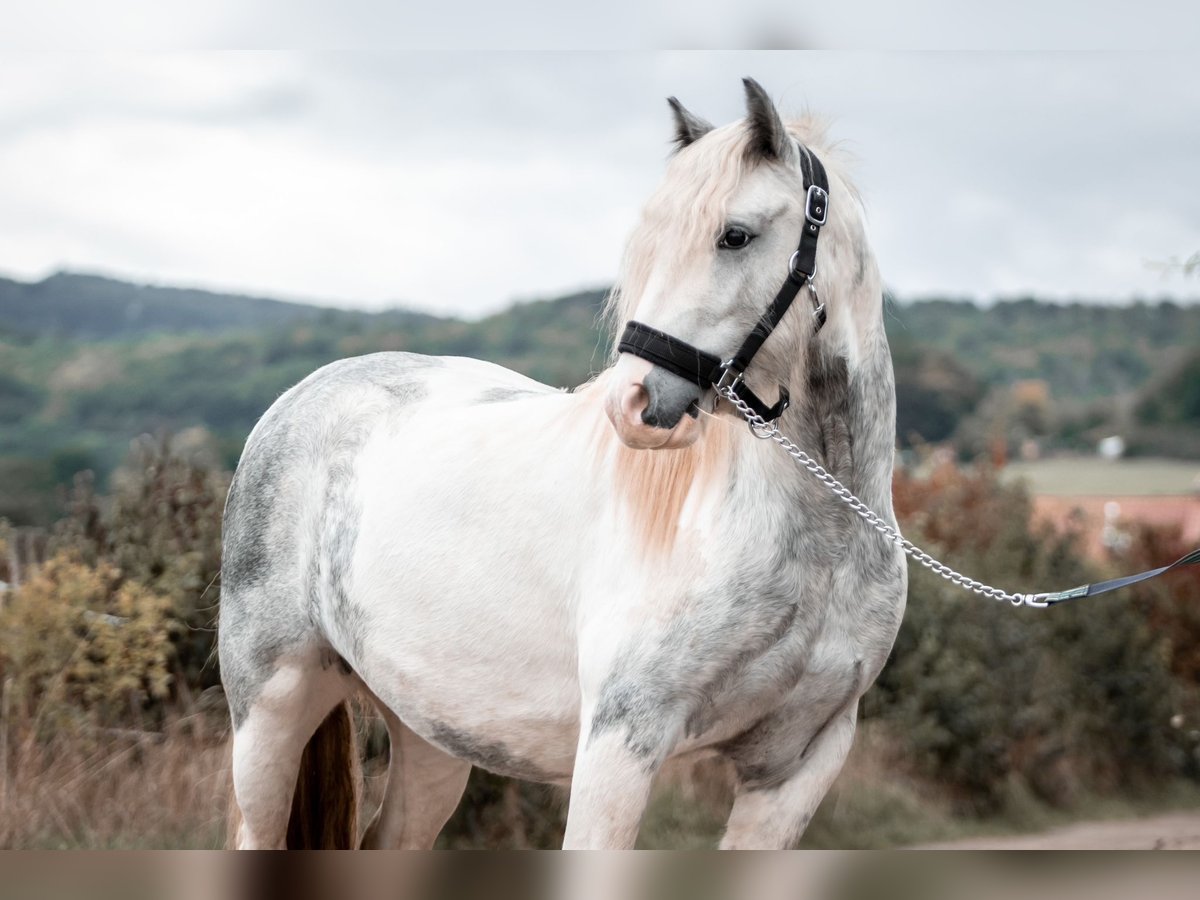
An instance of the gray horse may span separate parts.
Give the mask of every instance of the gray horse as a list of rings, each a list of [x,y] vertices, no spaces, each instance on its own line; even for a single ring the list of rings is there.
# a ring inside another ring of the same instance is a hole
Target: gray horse
[[[795,844],[840,769],[853,738],[858,702],[886,660],[902,616],[907,583],[903,557],[770,442],[759,441],[713,392],[629,353],[573,393],[563,393],[481,361],[389,353],[340,361],[317,371],[280,398],[253,429],[226,506],[219,659],[234,721],[233,760],[239,847],[357,846],[350,697],[367,697],[387,722],[391,749],[386,796],[363,841],[367,846],[430,847],[459,800],[472,764],[508,776],[571,786],[566,847],[633,847],[654,776],[667,759],[717,753],[733,761],[738,789],[722,847],[784,848]],[[674,103],[678,148],[630,240],[610,310],[616,326],[635,319],[723,358],[735,348],[780,286],[806,217],[802,154],[816,154],[829,174],[829,208],[816,258],[827,323],[815,332],[807,302],[786,314],[745,375],[760,395],[787,384],[793,398],[778,427],[890,522],[895,403],[877,267],[864,233],[861,203],[819,130],[809,121],[785,123],[760,86],[747,79],[748,118],[716,129]]]

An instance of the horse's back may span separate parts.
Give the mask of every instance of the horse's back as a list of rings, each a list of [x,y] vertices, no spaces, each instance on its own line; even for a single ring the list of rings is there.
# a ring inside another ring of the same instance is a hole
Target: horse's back
[[[342,424],[348,416],[362,418],[403,411],[430,398],[436,390],[443,402],[468,402],[475,398],[487,402],[489,392],[504,388],[514,395],[556,393],[554,389],[500,365],[472,358],[433,356],[404,352],[380,352],[334,361],[315,371],[282,395],[266,412],[247,440],[246,453],[251,453],[264,439],[273,440],[278,436],[277,426],[287,429],[300,417],[309,416],[302,424],[305,432],[311,434],[311,428],[332,421],[335,426]]]
[[[279,397],[257,423],[246,443],[227,500],[224,521],[223,587],[229,590],[295,574],[286,563],[296,560],[297,534],[303,516],[336,493],[336,485],[368,439],[378,428],[396,425],[423,405],[434,403],[446,408],[558,392],[529,378],[495,364],[459,357],[437,357],[390,351],[340,360],[322,367]],[[325,482],[326,491],[313,494],[317,482]]]

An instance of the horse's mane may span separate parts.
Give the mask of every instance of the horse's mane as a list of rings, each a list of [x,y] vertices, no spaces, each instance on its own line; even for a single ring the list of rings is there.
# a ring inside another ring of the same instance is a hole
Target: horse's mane
[[[700,248],[716,240],[724,226],[729,202],[747,172],[760,162],[751,151],[751,135],[747,123],[742,120],[714,130],[670,159],[663,182],[645,205],[642,216],[627,241],[617,281],[605,300],[604,317],[615,334],[633,317],[633,305],[643,295],[654,261],[663,258],[674,259],[677,266],[687,266],[686,254],[675,253],[669,243],[689,248]],[[821,155],[823,164],[859,201],[858,194],[841,169],[841,149],[828,143],[826,125],[816,117],[806,116],[786,123],[790,134]]]
[[[626,511],[631,529],[645,551],[650,555],[669,554],[689,504],[699,504],[722,486],[728,473],[733,450],[730,430],[737,423],[712,417],[705,423],[704,432],[694,444],[686,448],[669,450],[634,450],[623,444],[603,411],[603,399],[607,391],[607,371],[574,391],[583,401],[577,408],[592,430],[588,438],[595,466]]]

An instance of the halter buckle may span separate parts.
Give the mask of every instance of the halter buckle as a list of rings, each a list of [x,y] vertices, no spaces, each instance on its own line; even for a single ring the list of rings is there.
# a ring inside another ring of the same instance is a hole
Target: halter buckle
[[[724,362],[721,367],[721,377],[714,386],[718,393],[724,390],[733,390],[743,380],[744,372],[737,370],[733,365],[733,360],[731,359]]]
[[[711,411],[715,413],[721,400],[723,391],[735,389],[742,382],[744,373],[733,367],[733,362],[732,358],[721,364],[721,376],[714,385],[715,394],[713,400]]]
[[[805,217],[811,223],[818,226],[824,226],[827,220],[828,210],[828,192],[818,185],[814,184],[809,186],[806,198]]]

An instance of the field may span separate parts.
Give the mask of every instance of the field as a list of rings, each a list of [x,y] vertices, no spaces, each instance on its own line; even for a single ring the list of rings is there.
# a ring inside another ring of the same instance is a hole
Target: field
[[[1013,462],[1005,468],[1005,478],[1026,481],[1031,494],[1053,496],[1147,496],[1200,494],[1200,461],[1153,458],[1125,459],[1110,461],[1095,457],[1056,457],[1027,462]]]

